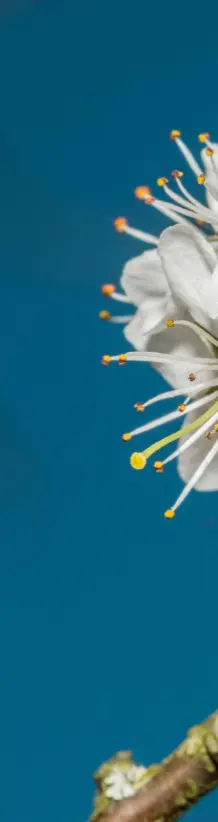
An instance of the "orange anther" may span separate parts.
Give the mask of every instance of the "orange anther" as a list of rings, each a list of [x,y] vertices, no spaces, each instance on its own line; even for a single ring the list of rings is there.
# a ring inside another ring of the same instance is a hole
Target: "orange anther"
[[[144,410],[144,406],[143,404],[138,402],[138,403],[135,404],[134,407],[135,408],[137,412],[143,412]]]
[[[125,441],[125,442],[130,440],[131,438],[131,433],[127,432],[129,433],[124,433],[122,436],[122,440]]]
[[[107,355],[104,355],[102,358],[101,363],[104,365],[109,365],[109,364],[111,361],[111,356]]]
[[[197,178],[197,183],[201,185],[205,183],[205,176],[204,174],[200,174]]]
[[[195,221],[196,225],[201,226],[205,224],[203,220],[197,219]]]
[[[119,357],[119,361],[118,359],[119,365],[122,365],[126,364],[127,360],[127,358],[126,354],[121,354]]]
[[[172,519],[175,515],[175,511],[174,513],[173,509],[167,509],[164,514],[165,518],[170,519]]]
[[[146,186],[139,186],[141,187],[137,187],[134,192],[137,199],[143,200],[148,204],[152,203],[154,200],[155,199],[151,194],[150,188]]]
[[[211,157],[214,153],[213,149],[208,147],[205,149],[205,153],[207,157],[208,156]]]
[[[114,226],[117,232],[121,233],[125,231],[125,227],[127,226],[127,219],[124,217],[119,217],[114,220]]]
[[[172,130],[170,133],[170,138],[171,140],[175,140],[181,136],[181,132],[177,130]]]
[[[202,133],[198,135],[198,139],[201,143],[205,143],[206,141],[210,139],[210,134],[208,133]]]
[[[192,382],[196,380],[196,376],[195,374],[191,372],[192,373],[190,373],[188,378],[190,382]]]
[[[182,403],[184,404],[181,404],[179,405],[177,411],[178,409],[181,413],[185,411],[186,409],[186,404]]]
[[[167,178],[165,177],[161,177],[157,179],[157,184],[159,187],[163,187],[169,182]]]
[[[184,175],[185,174],[181,171],[179,170],[174,170],[173,172],[172,170],[171,176],[175,179],[179,179],[183,177]]]
[[[154,463],[154,467],[157,472],[162,472],[163,470],[163,462],[159,461],[157,461]]]
[[[168,319],[166,325],[169,329],[170,328],[174,327],[174,320],[170,319]]]
[[[111,315],[110,314],[108,311],[103,310],[99,312],[99,318],[105,321],[108,321],[109,320]]]
[[[111,284],[103,284],[101,287],[101,293],[105,296],[111,296],[115,291],[116,290],[115,285]]]

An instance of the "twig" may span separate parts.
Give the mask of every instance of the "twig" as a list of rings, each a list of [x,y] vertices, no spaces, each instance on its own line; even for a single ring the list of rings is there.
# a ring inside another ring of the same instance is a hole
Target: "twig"
[[[101,766],[94,776],[96,787],[96,795],[94,803],[94,811],[89,822],[172,822],[180,817],[204,796],[218,785],[218,711],[203,723],[190,729],[184,742],[169,756],[158,765],[153,765],[147,769],[134,764],[130,752],[120,752]]]

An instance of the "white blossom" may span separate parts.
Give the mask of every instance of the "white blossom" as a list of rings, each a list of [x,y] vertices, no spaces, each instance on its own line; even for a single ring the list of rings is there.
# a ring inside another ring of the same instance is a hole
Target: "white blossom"
[[[171,519],[182,502],[193,488],[204,491],[218,490],[218,254],[218,145],[211,142],[208,134],[199,135],[199,140],[204,146],[201,156],[204,166],[204,171],[181,138],[180,132],[174,131],[171,136],[197,178],[197,182],[206,191],[206,205],[202,203],[187,190],[182,181],[183,173],[177,170],[172,175],[175,186],[171,189],[166,178],[161,178],[157,181],[169,200],[156,199],[146,186],[136,189],[137,197],[169,218],[176,225],[163,231],[160,237],[145,234],[129,227],[125,218],[118,218],[115,222],[118,231],[123,231],[156,246],[126,263],[121,279],[122,293],[116,292],[115,287],[110,285],[112,299],[131,303],[136,310],[131,316],[124,317],[124,336],[135,350],[119,356],[102,358],[105,364],[116,359],[121,365],[128,361],[149,362],[158,369],[173,390],[161,394],[143,403],[136,403],[136,409],[142,411],[153,403],[181,396],[182,400],[176,409],[123,435],[125,441],[137,435],[184,416],[184,425],[178,431],[153,443],[142,452],[135,452],[131,458],[132,467],[139,469],[145,466],[148,458],[169,443],[183,438],[182,444],[164,460],[155,461],[156,471],[163,471],[165,465],[174,458],[178,457],[178,471],[186,486],[176,501],[164,514]],[[197,227],[196,222],[204,224],[203,228]],[[104,286],[102,290],[106,295],[108,286]]]

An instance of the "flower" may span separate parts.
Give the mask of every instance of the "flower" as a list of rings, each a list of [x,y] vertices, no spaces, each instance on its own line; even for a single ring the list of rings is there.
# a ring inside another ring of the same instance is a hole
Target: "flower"
[[[145,252],[125,265],[121,281],[125,294],[118,294],[113,286],[112,297],[125,302],[129,300],[137,308],[134,317],[123,318],[126,323],[124,334],[136,350],[121,356],[102,358],[106,364],[115,359],[122,365],[129,361],[148,362],[158,368],[163,376],[173,389],[136,406],[138,411],[156,402],[186,395],[177,409],[123,435],[123,440],[129,440],[134,436],[152,430],[158,426],[188,415],[188,423],[174,433],[152,444],[143,451],[134,453],[130,461],[135,469],[143,469],[149,456],[157,452],[164,446],[183,437],[183,444],[163,461],[158,460],[154,463],[157,472],[161,472],[166,464],[177,456],[179,476],[187,483],[173,506],[164,513],[169,520],[194,486],[198,490],[218,490],[218,287],[217,236],[214,232],[218,229],[218,145],[211,143],[208,133],[199,135],[199,140],[206,145],[201,153],[205,173],[182,140],[180,133],[173,131],[171,135],[197,178],[198,184],[205,187],[207,204],[203,205],[189,193],[181,181],[183,174],[179,170],[171,173],[178,190],[169,188],[167,178],[159,178],[158,184],[173,202],[156,199],[147,187],[136,188],[136,196],[173,220],[176,225],[163,231],[159,238],[152,237],[157,249]],[[151,243],[151,235],[145,235],[130,228],[124,218],[116,220],[116,228]],[[205,223],[203,230],[190,223],[192,219]],[[205,226],[210,226],[210,235],[206,231]]]
[[[112,768],[110,775],[105,778],[104,783],[106,790],[104,788],[104,792],[108,799],[119,800],[133,796],[139,786],[140,781],[146,773],[147,769],[141,766],[132,765],[128,770],[122,771],[116,766]]]

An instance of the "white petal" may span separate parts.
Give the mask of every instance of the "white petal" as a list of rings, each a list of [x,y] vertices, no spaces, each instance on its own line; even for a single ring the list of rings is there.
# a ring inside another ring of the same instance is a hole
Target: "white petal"
[[[156,250],[147,250],[142,254],[128,261],[124,268],[121,280],[121,286],[130,300],[134,305],[139,306],[143,301],[149,297],[165,297],[169,292],[169,288],[165,277],[160,259]]]
[[[175,311],[171,300],[166,297],[160,297],[148,297],[136,312],[132,320],[125,326],[124,335],[130,344],[137,350],[145,350],[149,341],[148,335],[163,329],[169,316],[174,316]]]
[[[166,230],[161,234],[158,250],[162,261],[165,274],[174,297],[188,308],[193,318],[199,323],[209,329],[210,325],[210,318],[215,319],[218,315],[218,290],[212,279],[212,275],[216,267],[217,261],[216,254],[212,246],[198,230],[193,230],[188,226],[175,226]]]
[[[184,363],[174,365],[168,364],[159,365],[158,370],[166,381],[174,388],[183,388],[185,395],[190,387],[190,383],[188,379],[189,373],[194,371],[193,364],[189,366],[189,360],[195,357],[203,357],[209,355],[209,348],[206,348],[201,339],[194,334],[190,328],[179,326],[172,328],[167,328],[161,333],[152,335],[149,339],[149,348],[153,351],[159,351],[171,354],[175,356],[175,360],[185,354],[187,365]],[[211,379],[207,369],[202,367],[196,371],[197,377],[195,384]],[[189,315],[186,314],[178,313],[178,319],[188,319]],[[177,318],[176,313],[172,319]],[[213,356],[212,349],[210,354]]]
[[[212,446],[214,446],[214,437],[218,435],[215,433],[211,440],[206,439],[203,435],[188,449],[181,454],[178,460],[178,471],[179,475],[184,482],[188,482],[190,478],[194,473]],[[199,491],[213,491],[218,490],[218,454],[211,463],[195,487]],[[190,423],[199,416],[199,412],[194,412],[189,415]],[[211,401],[205,409],[209,408],[213,401]],[[184,443],[189,437],[184,438]]]

